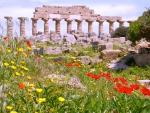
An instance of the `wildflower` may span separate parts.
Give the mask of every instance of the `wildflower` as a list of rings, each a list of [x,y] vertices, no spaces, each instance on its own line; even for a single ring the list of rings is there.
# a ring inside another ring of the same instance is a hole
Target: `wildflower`
[[[124,85],[128,85],[128,84],[125,78],[121,77],[119,78]]]
[[[66,65],[68,68],[72,66],[72,63],[69,63]]]
[[[21,74],[17,72],[15,74],[18,76]]]
[[[32,84],[29,84],[30,87],[34,87],[36,85]]]
[[[44,56],[40,55],[41,58],[44,58],[42,57]]]
[[[12,108],[14,107],[10,106],[5,107],[9,110],[14,109]]]
[[[8,67],[6,66],[10,65],[8,63],[4,63],[4,66]]]
[[[32,90],[30,89],[28,89],[28,92],[32,92]]]
[[[26,71],[30,70],[29,69],[25,67],[23,69]]]
[[[79,67],[81,65],[79,63],[75,63],[74,65],[75,67]]]
[[[54,112],[54,108],[50,108],[50,112]]]
[[[141,93],[145,95],[150,96],[150,90],[144,86],[143,86],[140,91]]]
[[[73,60],[77,59],[75,58],[77,57],[72,57]]]
[[[63,102],[66,100],[64,99],[66,98],[60,97],[59,96],[58,101]]]
[[[23,110],[26,111],[27,110],[26,107],[23,107]]]
[[[31,76],[27,76],[27,79],[30,80],[31,80]]]
[[[23,54],[26,58],[27,54],[24,52],[23,53]]]
[[[140,84],[131,84],[130,87],[134,90],[138,90],[140,88]]]
[[[118,82],[120,80],[117,78],[113,78],[113,82]]]
[[[35,55],[34,58],[39,58],[39,56]]]
[[[30,47],[26,47],[28,48],[26,49],[30,51],[32,49]]]
[[[135,80],[138,80],[140,78],[137,76],[136,75]]]
[[[20,54],[15,54],[16,57],[20,56],[18,55]]]
[[[35,90],[39,93],[40,93],[44,90],[39,88],[38,88]]]
[[[11,66],[11,68],[15,70],[17,67],[15,66]]]
[[[24,89],[26,87],[22,84],[20,84],[18,85],[19,89]]]
[[[24,64],[24,61],[21,61],[22,64]]]
[[[12,51],[9,49],[7,49],[7,52],[10,53]]]
[[[26,44],[31,47],[32,45],[29,40],[28,42],[27,40]]]
[[[14,61],[11,61],[11,64],[14,64]]]
[[[22,76],[24,76],[25,75],[23,71],[21,71]]]
[[[9,112],[12,113],[17,113],[19,112],[13,111]]]
[[[5,37],[2,38],[5,40],[5,41],[9,39],[8,38],[7,36]]]
[[[39,104],[46,101],[46,98],[41,98],[37,99],[37,101]]]
[[[23,48],[17,48],[18,52],[23,52]]]

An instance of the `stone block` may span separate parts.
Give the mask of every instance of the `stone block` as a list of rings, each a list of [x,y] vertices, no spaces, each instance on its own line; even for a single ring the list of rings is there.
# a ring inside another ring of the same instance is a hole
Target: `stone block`
[[[113,50],[113,43],[106,43],[104,44],[100,44],[98,45],[101,51],[102,50]]]
[[[135,54],[133,57],[136,64],[136,65],[141,66],[143,66],[147,64],[147,60],[148,58],[147,54],[143,53],[141,54]]]
[[[122,50],[104,50],[100,52],[102,53],[101,54],[100,57],[105,60],[108,61],[110,61],[116,59],[121,51]]]

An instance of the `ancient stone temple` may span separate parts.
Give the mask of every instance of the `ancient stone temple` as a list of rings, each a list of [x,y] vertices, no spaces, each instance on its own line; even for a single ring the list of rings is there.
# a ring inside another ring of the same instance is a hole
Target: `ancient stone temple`
[[[70,32],[72,29],[72,21],[78,22],[77,23],[77,30],[82,30],[82,21],[85,20],[88,24],[88,32],[91,32],[93,29],[92,23],[95,21],[98,22],[99,26],[98,33],[99,31],[99,36],[102,32],[103,34],[103,22],[105,22],[105,21],[109,23],[109,33],[112,33],[114,30],[114,22],[118,22],[119,24],[119,26],[123,26],[123,25],[125,21],[121,19],[123,18],[119,16],[102,16],[99,14],[95,14],[94,10],[93,9],[89,9],[89,7],[83,6],[77,6],[79,5],[73,6],[53,6],[43,5],[43,7],[36,7],[35,10],[33,17],[32,19],[31,17],[32,23],[32,35],[35,36],[36,36],[37,32],[37,21],[40,19],[44,21],[44,33],[45,35],[49,34],[50,28],[48,21],[51,19],[54,21],[55,21],[55,32],[58,34],[60,34],[60,26],[61,28],[60,22],[61,20],[65,20],[67,23],[67,33],[71,33]],[[20,17],[17,19],[20,19],[20,34],[21,36],[25,36],[25,22],[26,18],[24,17]],[[12,25],[10,24],[12,19],[12,17],[4,17],[6,18],[8,23],[9,23],[7,26],[7,31],[9,35],[12,35]],[[127,21],[129,23],[129,25],[134,22],[131,20]]]

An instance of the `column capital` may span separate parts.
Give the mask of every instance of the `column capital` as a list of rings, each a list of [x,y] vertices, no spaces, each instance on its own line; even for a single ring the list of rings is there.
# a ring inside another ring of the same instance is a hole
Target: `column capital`
[[[8,20],[12,20],[13,18],[14,17],[7,16],[3,17]]]
[[[53,21],[61,21],[63,19],[59,18],[54,18]]]
[[[32,21],[37,21],[39,19],[37,18],[31,18]]]
[[[41,21],[42,19],[45,23],[46,22],[50,19],[48,18],[41,18]]]
[[[111,24],[115,22],[115,20],[107,20],[107,22],[111,23]]]
[[[86,19],[86,22],[94,22],[96,20],[92,19]]]
[[[126,21],[122,20],[117,20],[118,23],[124,23]]]
[[[106,20],[96,20],[96,22],[102,23]]]
[[[27,17],[18,17],[18,19],[22,20],[20,21],[27,20]]]
[[[134,22],[134,20],[130,20],[126,22],[130,23],[129,24]]]
[[[84,20],[80,19],[75,19],[76,22],[82,22]]]
[[[72,22],[74,20],[70,19],[65,19],[66,22]]]

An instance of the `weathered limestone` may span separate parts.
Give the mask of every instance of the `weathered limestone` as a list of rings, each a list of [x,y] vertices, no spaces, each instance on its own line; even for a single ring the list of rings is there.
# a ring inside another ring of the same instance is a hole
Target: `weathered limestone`
[[[77,30],[81,30],[82,32],[82,21],[83,20],[79,19],[74,20],[77,22]]]
[[[55,32],[58,34],[60,34],[60,23],[61,19],[57,18],[53,19],[54,22],[55,20]]]
[[[92,32],[93,31],[92,24],[94,21],[94,19],[87,19],[86,22],[88,22],[88,32]]]
[[[35,18],[31,18],[32,22],[32,35],[35,36],[36,36],[37,32],[37,20],[39,19]]]
[[[111,34],[114,30],[114,22],[116,21],[112,20],[107,20],[108,23],[109,21],[109,33]]]
[[[50,19],[46,18],[42,18],[42,19],[44,22],[44,34],[47,35],[49,34],[49,25],[48,20]]]
[[[18,17],[18,18],[20,21],[20,36],[25,36],[25,19],[26,21],[27,17]]]
[[[131,20],[127,21],[129,23],[129,27],[134,21],[135,20]]]
[[[103,32],[103,24],[104,20],[97,20],[97,21],[99,24],[99,37]]]
[[[123,26],[125,21],[121,20],[117,20],[118,24],[119,22],[119,27]]]
[[[13,26],[12,19],[14,18],[7,16],[3,17],[6,19],[7,19],[7,33],[8,37],[13,37]]]
[[[67,33],[69,33],[69,35],[72,29],[72,21],[74,20],[68,19],[64,20],[67,22]]]

